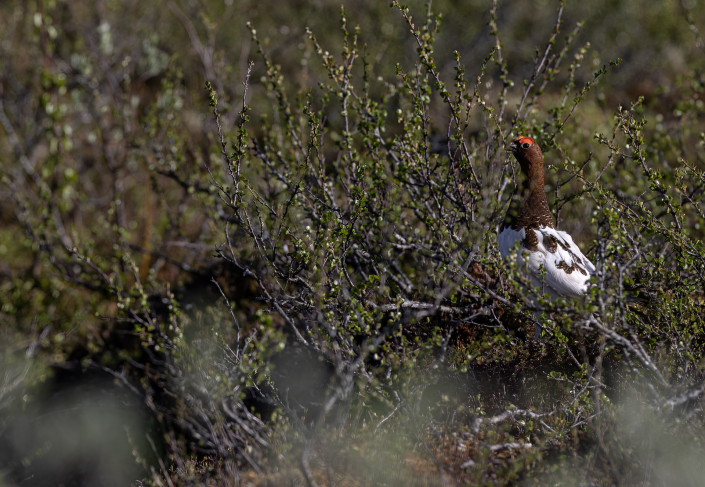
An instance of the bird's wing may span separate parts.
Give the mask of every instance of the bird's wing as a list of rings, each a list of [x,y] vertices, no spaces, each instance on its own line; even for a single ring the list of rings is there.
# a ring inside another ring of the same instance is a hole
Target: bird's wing
[[[547,227],[542,227],[527,231],[536,233],[537,243],[531,242],[531,248],[527,248],[526,230],[522,228],[518,229],[504,228],[498,236],[499,249],[502,256],[506,258],[512,254],[512,250],[518,242],[519,246],[516,256],[517,264],[521,268],[524,264],[524,259],[528,259],[528,268],[533,277],[537,279],[536,284],[543,282],[551,289],[545,289],[552,295],[556,296],[581,297],[586,291],[588,282],[595,269],[594,265],[584,256],[569,234]],[[541,267],[545,268],[545,275],[541,277]]]
[[[542,227],[534,231],[539,240],[537,254],[542,254],[542,258],[536,257],[536,264],[542,264],[545,269],[545,283],[563,296],[578,297],[583,295],[587,289],[587,283],[595,270],[594,265],[585,257],[569,235],[565,232],[546,227]],[[538,272],[539,266],[532,266],[531,257],[529,267],[534,272]]]

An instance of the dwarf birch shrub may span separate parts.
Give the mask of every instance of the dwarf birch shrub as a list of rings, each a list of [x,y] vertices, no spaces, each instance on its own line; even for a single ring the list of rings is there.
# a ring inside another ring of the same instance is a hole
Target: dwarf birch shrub
[[[338,41],[306,34],[304,50],[324,75],[311,89],[298,89],[253,23],[248,25],[256,55],[244,65],[241,89],[234,97],[232,69],[216,54],[214,25],[189,18],[174,1],[167,7],[186,29],[208,79],[197,95],[154,36],[126,56],[105,24],[95,42],[68,60],[51,42],[52,17],[39,16],[34,37],[46,65],[37,76],[26,74],[28,104],[2,97],[4,185],[19,237],[2,241],[15,260],[0,300],[8,330],[30,328],[29,310],[37,310],[26,358],[46,357],[36,370],[17,368],[13,350],[3,351],[13,370],[0,396],[4,425],[21,416],[19,397],[33,398],[43,382],[62,384],[46,370],[64,368],[82,380],[91,373],[120,384],[114,403],[129,395],[145,425],[138,437],[128,430],[142,478],[155,484],[330,483],[336,478],[367,485],[426,485],[454,480],[476,484],[573,482],[573,475],[595,482],[636,485],[648,479],[665,485],[698,477],[702,418],[703,189],[702,70],[696,64],[662,99],[611,105],[595,92],[621,62],[617,59],[587,68],[591,44],[578,44],[584,22],[566,26],[562,2],[524,80],[511,69],[497,2],[489,10],[489,46],[479,62],[468,66],[457,51],[451,76],[438,67],[434,50],[443,20],[428,6],[422,16],[395,1],[389,15],[403,26],[416,58],[380,62],[362,40],[365,33],[341,8]],[[598,269],[585,299],[550,301],[513,262],[502,261],[496,245],[498,227],[521,178],[518,165],[504,147],[519,134],[534,137],[545,151],[548,198],[560,227],[570,232]],[[6,475],[13,479],[52,469],[22,459],[60,454],[21,448],[7,436],[2,446],[14,460]],[[535,320],[543,326],[541,340],[532,340]],[[158,75],[154,88],[144,81]]]

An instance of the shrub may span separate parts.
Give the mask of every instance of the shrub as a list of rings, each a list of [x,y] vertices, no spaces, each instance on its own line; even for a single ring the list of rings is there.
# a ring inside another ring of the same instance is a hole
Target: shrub
[[[10,58],[6,84],[20,97],[2,99],[5,199],[11,202],[14,231],[2,232],[2,251],[9,256],[2,297],[3,331],[17,344],[2,351],[6,378],[0,396],[4,424],[57,412],[51,402],[85,405],[100,396],[126,410],[105,419],[126,425],[132,455],[143,470],[123,472],[156,484],[304,483],[321,486],[342,479],[366,485],[423,485],[453,481],[483,484],[599,482],[621,484],[697,482],[702,431],[702,289],[705,266],[701,113],[702,74],[696,61],[671,90],[615,108],[594,92],[620,60],[602,64],[593,74],[583,66],[591,46],[577,44],[583,22],[563,33],[563,2],[523,84],[516,86],[500,31],[496,1],[489,19],[491,46],[482,61],[467,68],[458,52],[452,77],[438,68],[434,46],[442,20],[428,7],[420,20],[406,7],[392,2],[417,53],[414,59],[383,68],[341,8],[339,57],[310,31],[306,43],[306,67],[319,62],[323,75],[315,87],[300,90],[275,61],[254,25],[248,25],[258,56],[245,67],[241,91],[235,97],[227,65],[214,50],[215,29],[206,15],[202,26],[170,0],[167,7],[185,28],[209,80],[198,95],[153,35],[127,53],[104,22],[81,50],[63,49],[54,22],[69,10],[55,4],[9,23],[32,39],[43,69],[22,71],[23,57]],[[495,236],[519,177],[517,164],[504,148],[518,133],[533,136],[545,150],[549,195],[560,226],[572,234],[598,268],[586,299],[550,301],[524,277],[523,270],[499,257]],[[86,454],[71,446],[42,450],[41,440],[23,444],[16,425],[3,437],[8,479],[50,478],[58,458],[76,467],[72,478],[95,484],[113,466],[85,471]],[[52,445],[64,445],[66,432],[32,433]],[[532,339],[536,315],[545,331],[538,342]],[[30,346],[17,340],[33,324]],[[19,349],[35,363],[17,365]],[[99,441],[81,431],[89,445]]]

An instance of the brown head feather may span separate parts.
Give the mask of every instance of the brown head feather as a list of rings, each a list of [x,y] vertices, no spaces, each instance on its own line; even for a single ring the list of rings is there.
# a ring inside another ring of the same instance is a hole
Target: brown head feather
[[[522,172],[526,175],[529,182],[534,182],[543,184],[544,175],[543,160],[543,156],[539,146],[531,137],[517,137],[510,145],[510,150],[513,154],[520,165]]]
[[[522,174],[526,177],[513,197],[502,228],[509,227],[515,229],[523,227],[527,229],[536,228],[542,226],[554,228],[553,218],[546,199],[543,160],[543,156],[539,146],[531,137],[517,137],[509,146],[509,151],[513,153],[521,168]]]

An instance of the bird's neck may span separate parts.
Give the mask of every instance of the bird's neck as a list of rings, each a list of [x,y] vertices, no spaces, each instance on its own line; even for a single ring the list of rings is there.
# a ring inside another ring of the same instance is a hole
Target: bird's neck
[[[520,228],[525,228],[554,227],[554,220],[546,199],[544,178],[543,171],[537,171],[533,174],[530,174],[521,184],[512,198],[503,226],[515,229]]]

